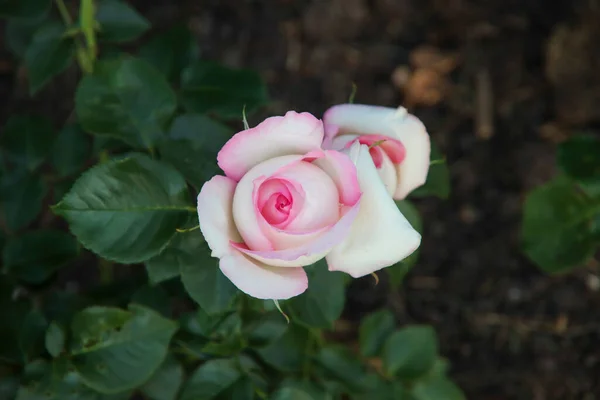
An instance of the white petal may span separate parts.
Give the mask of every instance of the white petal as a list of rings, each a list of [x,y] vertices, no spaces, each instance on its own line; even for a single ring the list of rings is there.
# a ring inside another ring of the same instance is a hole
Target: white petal
[[[379,177],[366,146],[356,143],[349,149],[349,154],[357,166],[359,183],[363,192],[358,215],[354,221],[349,234],[342,243],[334,247],[326,257],[330,270],[345,272],[356,278],[361,277],[396,263],[407,257],[415,251],[420,244],[421,236],[410,224],[398,209]]]
[[[430,165],[430,139],[425,127],[418,118],[410,114],[402,106],[397,109],[385,107],[354,104],[342,104],[331,107],[325,114],[323,120],[326,128],[324,144],[333,143],[333,136],[346,134],[361,135],[376,134],[389,136],[402,142],[406,150],[406,157],[398,168],[398,184],[394,194],[394,199],[403,199],[413,190],[425,183]]]

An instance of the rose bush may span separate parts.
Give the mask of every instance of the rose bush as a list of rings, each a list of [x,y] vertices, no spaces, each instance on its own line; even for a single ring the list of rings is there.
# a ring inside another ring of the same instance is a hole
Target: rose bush
[[[340,150],[349,148],[355,142],[367,145],[377,171],[389,193],[397,200],[403,199],[412,191],[425,183],[428,173],[430,162],[431,145],[426,129],[419,119],[408,113],[402,106],[397,109],[385,107],[355,104],[341,104],[329,108],[325,113],[323,118],[325,130],[324,148]]]
[[[212,256],[220,259],[219,268],[239,289],[254,297],[264,299],[286,299],[303,293],[309,284],[303,268],[325,257],[330,271],[343,271],[354,277],[360,277],[393,264],[409,256],[419,246],[421,237],[400,212],[384,185],[369,154],[374,150],[361,141],[344,147],[344,152],[320,149],[325,135],[323,123],[310,114],[289,111],[284,117],[270,117],[257,126],[235,134],[218,153],[218,164],[226,176],[215,176],[202,187],[197,202],[200,228],[212,252]],[[389,141],[392,146],[398,141]]]

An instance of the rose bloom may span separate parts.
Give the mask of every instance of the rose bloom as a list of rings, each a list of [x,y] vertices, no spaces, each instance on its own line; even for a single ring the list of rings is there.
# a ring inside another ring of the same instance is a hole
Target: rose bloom
[[[356,143],[343,152],[321,149],[324,133],[323,123],[310,114],[289,111],[285,116],[268,118],[257,126],[237,133],[220,150],[216,161],[226,176],[216,176],[204,184],[197,199],[200,228],[222,272],[241,290],[251,296],[263,299],[287,299],[305,291],[309,282],[303,268],[325,257],[330,271],[342,271],[358,278],[407,258],[419,245],[421,237],[400,212],[379,178],[367,146]]]
[[[399,200],[403,199],[413,190],[425,183],[430,165],[430,153],[431,149],[429,136],[422,122],[416,117],[410,114],[402,106],[397,109],[385,107],[355,104],[341,104],[329,108],[325,113],[323,119],[325,130],[324,148],[340,150],[348,148],[356,142],[370,146],[369,152],[379,175],[388,191],[393,198]]]

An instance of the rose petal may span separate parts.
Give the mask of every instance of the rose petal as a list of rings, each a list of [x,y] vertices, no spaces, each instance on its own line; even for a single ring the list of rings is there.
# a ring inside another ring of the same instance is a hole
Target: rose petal
[[[248,257],[238,251],[234,250],[221,259],[219,266],[224,275],[237,287],[246,294],[259,299],[271,299],[284,300],[298,295],[304,292],[308,286],[308,280],[305,271],[301,268],[282,268],[270,267]]]
[[[235,247],[242,252],[255,259],[268,265],[283,267],[297,267],[309,265],[321,259],[335,246],[343,241],[346,236],[359,212],[360,204],[360,200],[352,207],[348,208],[338,222],[330,228],[315,232],[319,235],[313,236],[303,244],[295,247],[282,250],[264,251],[253,251],[237,243],[230,243]],[[281,233],[289,237],[294,236],[287,233]]]
[[[349,157],[345,154],[341,153],[337,151],[325,150],[323,156],[313,161],[313,163],[325,171],[332,179],[335,183],[340,197],[340,202],[345,205],[352,206],[356,203],[361,196],[361,190],[358,181],[356,168]]]
[[[352,134],[365,135],[383,135],[399,140],[406,150],[406,157],[398,167],[398,184],[394,194],[394,198],[401,199],[407,196],[411,191],[425,183],[430,163],[430,139],[424,126],[420,120],[407,112],[403,107],[396,109],[384,107],[353,104],[342,104],[331,107],[324,115],[325,137],[323,145],[327,148],[333,148],[333,138],[338,135]]]
[[[217,157],[218,164],[228,177],[238,181],[252,168],[262,162],[276,157],[288,155],[302,155],[312,150],[320,148],[324,133],[322,122],[308,113],[297,113],[290,110],[286,115],[268,118],[257,126],[238,133],[231,138],[223,147]]]
[[[233,199],[233,218],[238,231],[248,247],[255,250],[272,250],[275,248],[273,244],[265,234],[259,222],[262,217],[260,211],[256,209],[255,202],[259,195],[255,191],[255,180],[269,177],[281,168],[303,158],[301,156],[291,155],[273,158],[259,164],[246,173],[242,179],[238,182]]]
[[[363,193],[360,204],[360,209],[350,231],[343,242],[333,248],[326,258],[330,271],[343,271],[356,278],[367,275],[382,268],[392,265],[407,257],[417,249],[420,244],[421,236],[410,224],[400,212],[378,176],[377,171],[369,154],[367,146],[356,143],[349,150],[350,158],[356,163],[359,182]]]
[[[329,226],[336,222],[339,218],[339,200],[340,196],[337,186],[330,176],[322,169],[312,163],[301,160],[299,160],[280,169],[272,175],[272,179],[279,179],[290,182],[302,189],[303,193],[303,200],[302,207],[286,225],[281,227],[288,231],[308,231]],[[355,170],[354,165],[351,169]]]
[[[212,251],[212,257],[221,258],[230,251],[229,241],[240,241],[241,238],[235,226],[232,213],[232,206],[235,189],[237,184],[231,179],[224,176],[214,176],[212,179],[204,184],[197,198],[197,207],[200,229],[205,239]]]

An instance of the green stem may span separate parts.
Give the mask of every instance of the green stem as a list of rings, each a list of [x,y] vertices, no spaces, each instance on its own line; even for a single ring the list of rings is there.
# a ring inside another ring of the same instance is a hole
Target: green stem
[[[74,40],[76,47],[76,52],[78,63],[80,67],[83,72],[88,74],[93,72],[93,63],[90,59],[86,48],[83,43],[79,37],[75,37]],[[69,12],[63,0],[54,0],[63,21],[68,30],[72,26],[74,21]]]
[[[65,25],[69,26],[73,24],[73,20],[69,13],[69,12],[63,0],[55,0],[58,9],[61,16],[65,24]]]

